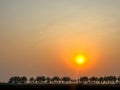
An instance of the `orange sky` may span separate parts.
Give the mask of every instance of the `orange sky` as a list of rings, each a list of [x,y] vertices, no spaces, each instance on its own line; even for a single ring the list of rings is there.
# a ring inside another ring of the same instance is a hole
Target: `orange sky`
[[[25,75],[29,77],[32,76],[43,75],[51,77],[55,75],[62,76],[70,76],[74,78],[85,75],[86,76],[120,75],[120,66],[119,68],[120,60],[120,36],[119,38],[120,30],[120,25],[119,27],[120,19],[120,15],[119,11],[120,5],[119,6],[120,1],[118,0],[115,1],[111,0],[98,1],[94,0],[66,0],[62,1],[50,0],[22,0],[18,1],[12,0],[11,1],[7,0],[0,0],[0,12],[1,10],[0,19],[0,70],[1,74],[0,77],[0,81],[7,81],[10,76],[19,75]],[[78,65],[74,62],[74,58],[80,54],[85,55],[86,59],[86,63],[83,65]]]

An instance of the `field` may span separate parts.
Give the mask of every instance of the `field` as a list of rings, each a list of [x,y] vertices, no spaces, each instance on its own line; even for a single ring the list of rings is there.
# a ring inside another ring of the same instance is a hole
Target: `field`
[[[83,90],[87,89],[91,90],[89,89],[94,90],[120,90],[120,85],[86,85],[72,84],[28,84],[22,85],[8,84],[0,84],[0,90],[3,90],[8,89],[10,90],[17,89],[15,90],[20,89],[25,89],[25,90],[29,89],[42,90]]]

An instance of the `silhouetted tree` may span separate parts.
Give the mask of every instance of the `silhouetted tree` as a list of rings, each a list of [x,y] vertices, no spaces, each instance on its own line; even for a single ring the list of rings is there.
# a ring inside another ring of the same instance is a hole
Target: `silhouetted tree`
[[[24,76],[19,78],[22,80],[20,80],[22,84],[26,84],[27,82],[27,78],[28,77]]]
[[[71,79],[71,78],[66,76],[61,78],[57,76],[52,77],[54,78],[47,77],[47,78],[44,76],[38,76],[38,78],[37,76],[35,80],[32,76],[29,80],[29,82],[32,84],[37,82],[39,84],[44,84],[44,83],[48,84],[52,83],[55,84],[59,84],[60,82],[66,84],[72,83],[76,83],[80,84],[78,83],[85,84],[115,84],[119,83],[120,85],[120,75],[119,77],[113,76],[98,77],[100,78],[96,77],[93,77],[95,76],[88,78],[87,76],[81,77],[78,79]],[[27,82],[27,77],[25,76],[19,77],[21,76],[13,76],[15,77],[10,77],[9,81],[8,82],[8,83],[15,84],[26,84]]]
[[[47,84],[50,84],[51,80],[51,78],[49,77],[46,78]]]
[[[89,79],[91,84],[97,84],[98,80],[98,78],[93,76],[94,77],[90,77]]]
[[[104,79],[105,84],[109,83],[107,82],[109,81],[107,76],[105,76]]]
[[[108,76],[107,79],[108,77],[109,84],[115,84],[117,79],[116,76]]]
[[[51,79],[52,83],[54,83],[58,84],[60,80],[61,79],[57,76],[55,76]]]
[[[99,77],[98,80],[100,84],[103,84],[104,80],[104,78],[103,77]]]
[[[70,79],[71,81],[70,77],[63,77],[62,80],[65,84],[70,83]]]
[[[32,76],[29,80],[31,84],[35,83],[35,80]]]
[[[71,83],[76,83],[76,80],[78,84],[80,80],[79,79],[75,80],[77,79],[71,79],[71,81],[70,79]]]
[[[79,79],[82,85],[83,84],[87,84],[88,82],[88,78],[89,77],[85,76],[83,77],[82,77]]]
[[[9,80],[9,83],[16,84],[20,84],[21,82],[21,78],[18,76],[13,76],[15,77],[11,77]]]
[[[116,84],[117,78],[116,76],[113,76],[113,80],[114,84]]]
[[[14,83],[14,77],[11,77],[8,82],[8,83],[12,83],[10,84]]]
[[[118,78],[118,82],[120,85],[120,75]]]
[[[46,79],[45,76],[38,76],[36,79],[37,83],[39,84],[43,84],[44,83]]]
[[[104,78],[105,84],[115,84],[117,79],[116,76],[105,76]]]

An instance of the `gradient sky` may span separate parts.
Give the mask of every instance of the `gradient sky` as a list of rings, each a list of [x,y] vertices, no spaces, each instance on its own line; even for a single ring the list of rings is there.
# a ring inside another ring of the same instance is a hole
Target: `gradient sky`
[[[29,77],[33,76],[35,77],[39,75],[43,75],[51,77],[55,75],[62,76],[69,76],[73,78],[84,75],[88,76],[92,76],[92,75],[96,76],[113,75],[120,75],[120,10],[120,0],[0,0],[0,82],[8,80],[10,76],[19,75],[25,75]],[[89,58],[88,63],[83,67],[73,65],[73,57],[78,54],[84,54]]]

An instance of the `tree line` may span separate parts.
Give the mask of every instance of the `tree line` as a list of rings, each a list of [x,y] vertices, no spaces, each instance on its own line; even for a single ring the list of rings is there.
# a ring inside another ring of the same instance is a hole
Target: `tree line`
[[[96,77],[94,76],[90,77],[84,76],[77,79],[71,79],[70,77],[66,76],[62,77],[62,78],[58,76],[55,76],[51,78],[50,77],[40,76],[35,77],[37,78],[32,77],[28,79],[26,76],[21,76],[23,77],[17,76],[13,76],[12,78],[11,76],[8,82],[8,83],[13,84],[29,84],[27,83],[32,84],[74,84],[72,83],[81,84],[120,84],[120,75],[119,77],[113,76]]]

